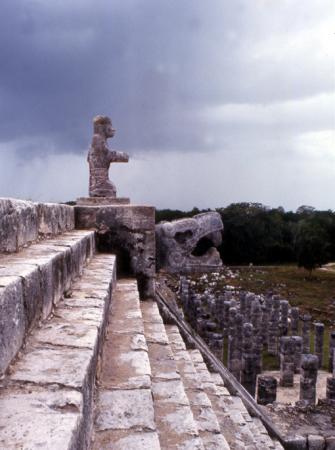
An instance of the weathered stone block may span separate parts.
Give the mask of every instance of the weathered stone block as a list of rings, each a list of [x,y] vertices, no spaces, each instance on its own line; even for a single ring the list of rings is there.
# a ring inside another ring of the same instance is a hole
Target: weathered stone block
[[[0,374],[3,374],[14,357],[19,350],[23,342],[26,329],[26,321],[24,307],[23,290],[21,277],[15,276],[10,276],[8,277],[0,276]]]
[[[325,440],[323,436],[317,435],[309,435],[308,438],[308,450],[324,450],[325,448]]]
[[[257,395],[257,403],[263,405],[271,404],[276,401],[277,387],[277,381],[275,377],[271,376],[259,375],[257,380],[258,384]]]
[[[38,232],[40,236],[51,236],[59,234],[74,229],[74,210],[73,206],[65,205],[61,204],[43,203],[36,204],[38,217]]]
[[[104,391],[100,392],[98,402],[98,412],[96,422],[96,426],[99,431],[117,429],[121,430],[133,428],[139,430],[150,430],[155,431],[156,428],[154,418],[154,413],[151,390],[149,389],[132,389],[126,390]]]
[[[43,450],[85,448],[82,430],[80,428],[83,412],[82,394],[74,390],[48,390],[41,388],[30,388],[29,391],[9,389],[2,391],[1,399],[0,422],[4,426],[0,426],[0,445],[2,449],[10,450],[25,449],[45,449]]]
[[[38,221],[37,208],[34,203],[26,201],[11,199],[2,199],[0,201],[0,253],[3,252],[7,253],[16,252],[24,246],[38,239]]]
[[[0,277],[13,276],[21,278],[26,321],[27,331],[34,325],[36,321],[40,319],[43,305],[43,293],[41,285],[41,274],[39,268],[36,264],[32,263],[29,264],[29,261],[23,259],[21,264],[19,260],[15,263],[8,266],[2,266],[0,261]]]
[[[305,436],[295,435],[296,436],[291,436],[286,439],[285,448],[287,450],[307,450],[307,439]]]

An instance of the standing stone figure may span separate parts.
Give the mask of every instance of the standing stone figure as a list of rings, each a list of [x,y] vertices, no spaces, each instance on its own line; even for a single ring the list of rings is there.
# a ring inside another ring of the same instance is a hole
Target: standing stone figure
[[[94,129],[94,133],[91,146],[88,155],[89,170],[90,174],[89,179],[89,193],[90,197],[116,197],[116,186],[109,180],[108,173],[110,164],[116,162],[128,162],[129,157],[126,153],[108,149],[107,142],[107,138],[112,138],[115,134],[115,129],[112,128],[112,123],[110,117],[98,115],[93,119]]]

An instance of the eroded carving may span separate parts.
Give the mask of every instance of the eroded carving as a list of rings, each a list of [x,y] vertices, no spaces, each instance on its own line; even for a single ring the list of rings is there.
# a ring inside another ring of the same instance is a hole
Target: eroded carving
[[[219,213],[215,212],[209,212],[196,215],[194,217],[168,222],[160,222],[156,227],[157,264],[159,268],[163,268],[171,272],[187,272],[202,271],[222,266],[220,255],[216,248],[222,241],[223,224]]]
[[[93,119],[94,133],[91,146],[88,154],[89,172],[89,193],[90,197],[116,197],[116,187],[109,179],[108,172],[111,163],[120,162],[128,162],[130,156],[126,153],[108,149],[107,143],[107,139],[114,136],[116,130],[112,127],[112,123],[110,117],[98,115]]]

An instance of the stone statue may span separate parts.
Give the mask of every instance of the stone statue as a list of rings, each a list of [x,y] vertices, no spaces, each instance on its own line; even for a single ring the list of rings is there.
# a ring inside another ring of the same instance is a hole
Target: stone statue
[[[223,225],[220,214],[216,212],[207,212],[188,218],[177,220],[170,222],[162,222],[156,225],[156,237],[157,265],[158,269],[162,268],[169,272],[175,273],[177,272],[186,273],[199,272],[217,269],[223,265],[216,247],[221,244],[222,240]]]
[[[110,164],[116,162],[128,162],[129,158],[127,153],[111,150],[110,151],[107,145],[107,139],[112,138],[115,134],[116,129],[113,129],[110,117],[98,115],[93,119],[94,129],[94,133],[91,146],[88,154],[89,172],[89,197],[111,197],[116,198],[116,187],[109,179],[108,173]]]

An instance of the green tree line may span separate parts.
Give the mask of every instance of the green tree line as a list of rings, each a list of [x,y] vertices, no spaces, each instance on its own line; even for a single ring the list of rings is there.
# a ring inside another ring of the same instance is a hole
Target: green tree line
[[[273,264],[296,263],[310,271],[315,268],[329,261],[335,261],[335,211],[319,211],[309,206],[300,206],[296,212],[286,211],[281,207],[277,208],[270,208],[259,203],[235,203],[215,210],[220,213],[224,225],[223,242],[219,249],[222,258],[225,264],[236,265],[251,264]],[[169,221],[186,217],[191,217],[196,214],[209,211],[194,208],[190,211],[185,211],[165,209],[156,211],[156,222],[164,220]]]

